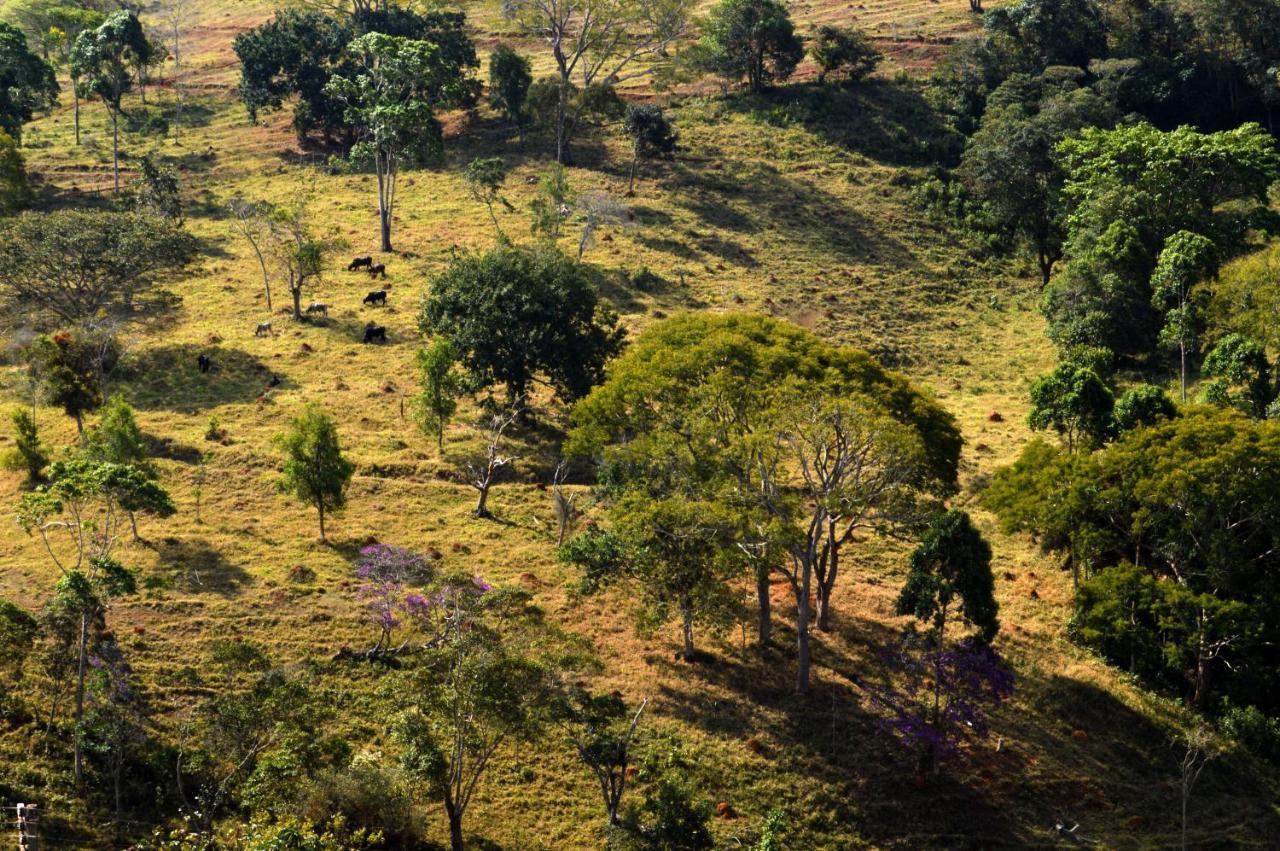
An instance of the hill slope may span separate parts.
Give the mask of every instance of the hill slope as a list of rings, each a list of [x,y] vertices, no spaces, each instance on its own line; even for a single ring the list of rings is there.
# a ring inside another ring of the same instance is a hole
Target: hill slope
[[[606,665],[597,685],[648,699],[652,750],[677,740],[707,796],[727,803],[739,817],[716,819],[716,833],[727,846],[752,840],[766,811],[781,806],[790,814],[789,848],[1052,846],[1054,821],[1080,824],[1080,834],[1111,847],[1166,847],[1177,840],[1179,733],[1188,717],[1066,641],[1070,580],[1026,541],[1003,537],[973,500],[985,477],[1026,441],[1026,387],[1053,362],[1037,310],[1038,286],[1022,263],[978,259],[912,204],[906,176],[925,172],[941,130],[913,84],[887,70],[857,91],[832,93],[801,82],[763,97],[690,93],[673,107],[684,150],[674,163],[642,166],[629,226],[607,226],[585,255],[631,332],[678,310],[760,311],[788,318],[834,341],[863,346],[934,392],[957,417],[965,434],[962,504],[974,511],[994,543],[1004,651],[1017,666],[1017,696],[997,714],[992,740],[926,789],[914,787],[909,757],[875,735],[873,715],[848,677],[868,667],[877,641],[893,631],[892,601],[906,569],[901,549],[860,542],[834,602],[834,630],[818,638],[814,695],[802,704],[791,695],[785,590],[776,588],[780,651],[760,658],[734,631],[709,643],[715,659],[693,666],[672,661],[673,631],[638,637],[621,594],[576,600],[572,571],[556,562],[548,480],[555,450],[544,434],[524,434],[514,481],[499,486],[492,499],[501,524],[471,519],[471,492],[455,475],[456,460],[478,443],[461,418],[447,435],[444,459],[404,415],[404,395],[414,393],[417,300],[456,247],[484,247],[493,240],[487,214],[465,191],[459,168],[476,155],[502,155],[512,170],[505,229],[523,238],[533,179],[548,161],[540,140],[522,148],[487,111],[449,117],[446,167],[406,175],[396,226],[399,254],[388,256],[390,306],[375,313],[359,304],[369,281],[335,268],[309,296],[332,306],[327,324],[299,326],[266,312],[257,263],[222,212],[230,197],[288,200],[305,191],[316,223],[361,255],[377,244],[372,177],[329,175],[319,153],[299,150],[284,113],[251,127],[234,97],[233,35],[270,14],[257,2],[195,8],[181,72],[166,70],[148,98],[172,108],[178,81],[185,109],[169,138],[126,137],[130,157],[152,150],[179,164],[205,259],[178,288],[182,307],[132,334],[122,387],[147,432],[164,443],[163,476],[181,508],[174,519],[144,524],[149,544],[129,547],[126,558],[143,569],[145,590],[113,608],[113,621],[155,704],[154,733],[172,744],[203,685],[185,673],[219,638],[253,639],[286,663],[317,659],[338,713],[331,725],[374,751],[383,746],[377,669],[328,661],[340,647],[370,641],[350,587],[352,555],[368,539],[444,553],[444,563],[531,590],[552,621],[585,635]],[[591,778],[561,742],[502,753],[468,815],[468,832],[507,849],[598,847],[602,817]],[[271,441],[308,400],[319,400],[337,419],[358,468],[348,510],[332,524],[333,547],[318,544],[312,513],[274,491],[280,460]],[[1269,846],[1280,833],[1275,778],[1235,754],[1211,764],[1196,790],[1194,843]],[[111,168],[105,113],[97,103],[84,106],[85,144],[73,146],[69,103],[27,130],[28,165],[45,179],[45,204],[93,203]],[[795,10],[801,22],[853,19],[883,37],[905,29],[891,64],[912,68],[967,23],[964,0],[927,4],[876,0],[862,4],[804,3]],[[52,847],[100,847],[108,831],[72,798],[63,754],[27,755],[25,741],[9,738],[1,776],[15,797],[44,802]],[[37,544],[11,525],[0,537],[0,593],[32,608],[46,598],[55,577]],[[575,189],[625,189],[627,154],[620,138],[583,143],[570,177]],[[42,407],[38,420],[50,444],[69,445],[75,428],[56,411]],[[481,46],[496,42],[502,23],[492,6],[471,9]],[[360,346],[357,331],[372,316],[389,328],[389,346]],[[638,292],[625,276],[644,267],[664,283]],[[0,506],[16,502],[18,478],[0,477]],[[227,432],[222,444],[204,439],[211,417]],[[255,325],[271,317],[279,334],[256,338]],[[209,377],[196,372],[201,351],[217,364]],[[206,458],[197,516],[197,457]],[[270,374],[282,384],[259,402]],[[433,833],[443,840],[444,824],[432,809]]]

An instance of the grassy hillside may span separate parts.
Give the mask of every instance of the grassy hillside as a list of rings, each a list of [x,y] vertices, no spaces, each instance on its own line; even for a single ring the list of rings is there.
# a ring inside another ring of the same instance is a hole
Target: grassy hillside
[[[328,322],[302,325],[266,313],[257,263],[222,211],[234,195],[280,201],[308,194],[314,222],[356,254],[377,253],[373,177],[329,175],[319,154],[299,149],[285,111],[251,127],[235,98],[234,33],[270,15],[266,3],[205,3],[192,8],[181,71],[167,67],[147,99],[172,111],[178,84],[186,106],[168,138],[125,137],[131,159],[152,150],[178,164],[191,205],[189,227],[205,245],[198,269],[174,287],[182,306],[132,332],[121,389],[164,450],[160,469],[181,510],[170,520],[145,522],[146,544],[127,547],[125,558],[142,569],[145,588],[113,609],[112,620],[157,709],[150,722],[161,741],[176,741],[186,712],[206,690],[195,668],[214,641],[234,637],[258,641],[284,662],[314,661],[336,709],[331,725],[374,752],[384,745],[378,668],[329,660],[340,647],[371,642],[351,591],[352,555],[368,539],[442,553],[444,563],[530,590],[551,620],[586,637],[605,664],[597,685],[650,701],[649,750],[664,755],[676,740],[707,796],[732,808],[714,827],[725,848],[753,842],[764,813],[779,805],[789,812],[788,849],[1047,846],[1057,820],[1108,847],[1169,847],[1178,839],[1177,735],[1189,718],[1177,706],[1151,696],[1066,640],[1071,580],[1027,541],[1002,536],[974,499],[987,475],[1026,442],[1026,388],[1054,357],[1040,325],[1037,281],[1023,262],[978,259],[912,204],[906,176],[928,169],[941,128],[902,69],[919,68],[942,41],[969,26],[966,0],[798,4],[800,26],[850,18],[885,39],[893,61],[856,91],[829,93],[802,81],[764,97],[691,91],[672,103],[684,150],[674,163],[642,166],[629,225],[606,227],[584,256],[632,334],[679,310],[758,311],[790,319],[831,340],[865,347],[936,394],[957,417],[966,438],[960,503],[975,512],[995,546],[1002,650],[1017,666],[1017,695],[997,716],[991,740],[926,789],[914,787],[910,757],[873,733],[874,716],[847,675],[867,669],[876,644],[899,625],[890,612],[906,566],[902,550],[873,541],[857,544],[834,602],[834,630],[816,641],[815,689],[805,703],[792,696],[787,589],[775,588],[780,649],[762,659],[735,630],[708,642],[714,659],[694,665],[674,661],[675,629],[637,636],[623,594],[575,600],[576,576],[555,560],[549,481],[561,411],[543,405],[543,430],[522,434],[514,481],[498,486],[491,500],[501,523],[472,519],[473,494],[457,476],[458,460],[477,445],[468,409],[448,431],[443,458],[404,415],[405,396],[415,392],[416,309],[429,277],[457,247],[484,247],[494,238],[484,207],[468,197],[459,169],[475,155],[501,155],[511,168],[505,230],[524,239],[531,180],[548,162],[544,141],[521,147],[487,110],[449,116],[446,166],[405,176],[396,225],[399,253],[387,256],[388,308],[361,308],[369,279],[334,265],[310,297],[331,305]],[[603,820],[593,781],[565,744],[554,737],[535,747],[503,752],[468,814],[468,833],[509,849],[598,848]],[[281,460],[271,440],[312,399],[335,415],[357,470],[347,511],[330,525],[331,547],[318,543],[314,514],[274,490]],[[1272,846],[1280,832],[1276,778],[1236,753],[1212,763],[1197,786],[1193,840],[1197,846]],[[84,105],[85,142],[73,145],[69,97],[26,131],[28,168],[42,176],[45,206],[97,203],[110,179],[110,137],[103,107]],[[10,800],[41,800],[51,847],[103,847],[108,830],[71,797],[66,753],[28,754],[26,740],[0,739]],[[55,576],[37,544],[10,524],[0,538],[0,594],[34,608],[48,595]],[[620,137],[580,144],[570,180],[576,189],[625,190],[627,151]],[[37,417],[48,443],[72,445],[75,426],[55,409],[41,408]],[[491,5],[469,9],[483,53],[505,26]],[[357,333],[369,317],[388,325],[390,345],[362,346]],[[16,502],[20,479],[0,473],[0,507]],[[644,266],[663,283],[639,292],[627,277]],[[211,417],[227,432],[222,442],[205,440]],[[254,326],[269,318],[279,334],[255,338]],[[9,368],[10,401],[20,400],[20,375]],[[447,832],[435,806],[428,811],[437,840]],[[206,377],[195,366],[202,351],[217,365]],[[196,514],[197,456],[206,469]],[[259,398],[272,374],[281,385]]]

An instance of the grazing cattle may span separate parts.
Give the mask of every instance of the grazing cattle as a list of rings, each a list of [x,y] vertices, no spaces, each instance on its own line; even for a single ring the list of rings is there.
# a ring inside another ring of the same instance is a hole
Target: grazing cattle
[[[385,264],[380,263],[375,265],[370,266],[368,271],[372,278],[376,279],[380,276],[385,280],[386,274]]]
[[[348,266],[348,271],[354,271],[361,268],[368,268],[373,266],[373,258],[370,256],[354,258]]]
[[[268,321],[269,322],[263,322],[258,324],[255,330],[255,337],[260,336],[274,336],[274,333],[272,323]]]
[[[379,326],[371,322],[366,324],[364,330],[363,343],[371,343],[375,341],[387,342],[386,329],[384,326]]]
[[[368,305],[379,304],[386,305],[387,294],[386,290],[370,291],[363,299],[363,304]]]
[[[318,302],[311,302],[304,312],[309,315],[314,314],[324,314],[327,318],[327,304]]]
[[[281,382],[280,378],[273,374],[267,383],[267,388],[274,388],[278,386]]]
[[[201,354],[197,358],[198,368],[200,373],[209,373],[211,366],[211,360],[207,355]]]

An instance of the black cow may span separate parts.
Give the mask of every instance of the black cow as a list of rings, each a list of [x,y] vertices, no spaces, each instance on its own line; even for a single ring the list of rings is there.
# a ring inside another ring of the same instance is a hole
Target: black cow
[[[363,343],[367,344],[376,341],[387,342],[386,328],[370,322],[366,324],[364,330]]]
[[[365,257],[357,257],[352,260],[348,266],[348,271],[354,271],[361,268],[369,268],[373,266],[373,259],[370,255]]]
[[[200,354],[197,360],[198,368],[201,373],[208,373],[211,368],[211,360],[206,354]]]
[[[370,266],[368,271],[372,278],[376,279],[380,276],[385,280],[386,272],[385,264],[380,263],[375,265]]]
[[[387,298],[387,290],[370,291],[364,298],[362,303],[366,305],[382,304],[385,307]]]

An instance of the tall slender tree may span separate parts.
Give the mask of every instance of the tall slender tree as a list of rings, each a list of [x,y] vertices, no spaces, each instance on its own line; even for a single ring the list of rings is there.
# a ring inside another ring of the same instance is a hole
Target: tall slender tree
[[[118,194],[120,189],[119,168],[119,119],[122,113],[122,99],[133,87],[133,69],[149,57],[152,47],[136,14],[131,11],[121,10],[111,14],[96,28],[82,32],[77,38],[71,52],[70,61],[73,77],[81,79],[84,90],[99,97],[108,110],[112,126],[113,190]]]

